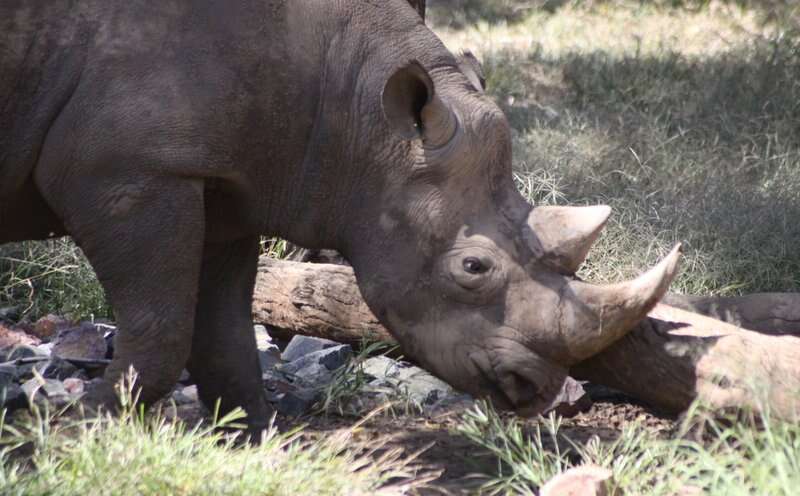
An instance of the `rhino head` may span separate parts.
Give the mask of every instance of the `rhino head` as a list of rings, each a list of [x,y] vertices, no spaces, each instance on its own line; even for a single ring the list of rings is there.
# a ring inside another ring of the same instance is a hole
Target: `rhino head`
[[[453,386],[477,396],[489,396],[498,406],[527,414],[537,414],[552,401],[572,365],[603,350],[634,327],[663,296],[677,269],[679,246],[657,266],[633,281],[606,286],[589,285],[574,276],[609,217],[610,207],[532,207],[516,189],[511,171],[511,138],[509,124],[500,110],[481,90],[481,77],[461,61],[429,71],[414,60],[394,71],[385,82],[381,97],[384,123],[390,136],[384,144],[392,168],[375,201],[368,201],[370,214],[359,225],[367,226],[345,253],[354,267],[363,296],[375,314],[390,329],[410,356]]]

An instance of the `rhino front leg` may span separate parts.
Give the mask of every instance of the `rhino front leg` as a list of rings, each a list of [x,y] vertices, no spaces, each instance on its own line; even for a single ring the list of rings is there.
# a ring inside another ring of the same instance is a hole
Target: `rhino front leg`
[[[211,409],[219,399],[222,413],[226,413],[236,407],[241,407],[248,413],[248,423],[252,433],[256,434],[269,423],[272,412],[267,404],[263,388],[251,313],[253,291],[257,268],[259,245],[259,237],[250,237],[228,244],[205,245],[193,343],[188,366],[192,378],[196,381],[201,399]]]
[[[191,346],[204,232],[203,190],[202,181],[170,177],[130,178],[122,185],[117,177],[99,178],[71,186],[67,183],[64,190],[74,192],[57,205],[71,234],[90,260],[114,310],[119,329],[115,344],[115,355],[105,374],[103,381],[88,392],[84,401],[91,407],[102,405],[113,409],[118,404],[113,385],[133,366],[138,375],[137,384],[142,402],[150,404],[171,391],[187,361]]]

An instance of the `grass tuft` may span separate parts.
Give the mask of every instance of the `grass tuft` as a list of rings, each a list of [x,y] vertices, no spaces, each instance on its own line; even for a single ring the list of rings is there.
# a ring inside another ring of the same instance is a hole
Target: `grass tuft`
[[[610,442],[602,442],[596,435],[581,443],[573,441],[568,434],[562,433],[560,419],[552,415],[541,420],[527,431],[516,418],[503,418],[486,403],[480,403],[464,414],[457,431],[475,444],[491,453],[498,461],[498,469],[495,474],[487,477],[482,489],[488,494],[536,494],[536,489],[557,474],[571,467],[583,464],[594,464],[610,469],[614,474],[611,490],[617,488],[625,494],[674,495],[689,487],[699,488],[703,494],[724,496],[758,494],[793,496],[800,485],[800,427],[796,422],[778,420],[764,413],[756,420],[741,417],[715,418],[696,406],[687,413],[680,431],[670,438],[655,437],[652,431],[635,422],[626,425],[616,439]],[[704,435],[697,441],[692,433],[701,424]]]
[[[123,408],[119,416],[102,415],[96,418],[81,420],[38,410],[26,421],[4,426],[0,443],[4,446],[0,454],[0,493],[10,495],[128,495],[151,494],[194,495],[218,494],[241,495],[284,495],[307,494],[340,495],[397,494],[425,483],[430,477],[410,458],[398,450],[385,448],[379,440],[367,446],[354,441],[352,429],[314,443],[301,441],[299,430],[281,435],[274,427],[264,432],[262,443],[256,446],[241,442],[241,433],[234,428],[245,415],[239,410],[205,425],[188,426],[179,421],[168,420],[159,412],[145,414],[138,408],[129,388],[122,386]],[[22,448],[34,454],[23,460],[15,453]],[[133,384],[133,375],[126,384]]]
[[[19,317],[34,320],[41,316],[51,313],[68,316],[74,319],[109,318],[113,315],[105,299],[105,294],[95,275],[93,270],[80,249],[68,237],[39,242],[25,242],[0,246],[0,307],[14,306],[18,309]]]

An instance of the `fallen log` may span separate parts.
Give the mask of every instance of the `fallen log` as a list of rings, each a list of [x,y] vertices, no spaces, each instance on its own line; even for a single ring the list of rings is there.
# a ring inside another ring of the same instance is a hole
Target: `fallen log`
[[[778,335],[789,334],[800,336],[800,293],[759,293],[742,296],[728,297],[711,297],[668,294],[662,302],[668,305],[692,312],[708,316],[747,329],[762,333]]]
[[[713,409],[746,408],[759,410],[765,406],[774,414],[783,418],[795,418],[800,411],[800,338],[788,335],[774,336],[748,330],[699,314],[660,304],[631,332],[604,351],[574,366],[570,371],[571,376],[616,388],[667,412],[678,413],[685,410],[696,398]]]
[[[260,257],[253,304],[253,322],[271,326],[270,333],[279,338],[288,338],[295,334],[301,334],[329,339],[348,344],[358,344],[365,340],[396,344],[395,340],[371,312],[364,301],[356,284],[352,268],[344,265],[299,263]]]
[[[777,416],[790,417],[800,410],[800,338],[787,335],[768,335],[744,329],[709,317],[661,304],[636,328],[605,351],[578,364],[570,371],[573,376],[618,389],[666,412],[677,413],[684,410],[696,399],[716,408],[759,408],[764,401]],[[347,266],[280,261],[263,257],[260,261],[253,306],[254,320],[288,334],[305,334],[356,344],[364,339],[396,342],[371,313],[361,297],[351,268]]]

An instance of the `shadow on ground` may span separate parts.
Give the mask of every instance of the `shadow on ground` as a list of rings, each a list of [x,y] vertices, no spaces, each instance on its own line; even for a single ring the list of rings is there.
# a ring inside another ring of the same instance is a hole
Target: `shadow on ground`
[[[695,260],[708,275],[685,289],[689,292],[735,293],[761,291],[796,291],[800,289],[800,162],[800,40],[786,38],[776,42],[767,41],[707,59],[689,59],[677,53],[617,56],[602,52],[576,53],[549,59],[537,50],[524,53],[506,51],[491,53],[484,62],[489,90],[504,110],[516,132],[515,161],[520,175],[543,170],[557,182],[558,195],[567,203],[611,203],[621,214],[621,228],[633,231],[612,241],[623,243],[641,242],[651,236],[686,241],[688,250],[702,255]],[[604,247],[614,252],[627,249],[638,256],[649,247]]]

